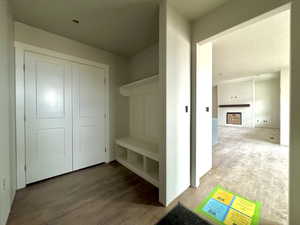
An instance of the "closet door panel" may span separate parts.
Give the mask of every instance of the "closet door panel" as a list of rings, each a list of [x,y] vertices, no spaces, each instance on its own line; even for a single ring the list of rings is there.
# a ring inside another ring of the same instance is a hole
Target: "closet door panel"
[[[105,161],[105,139],[106,141],[105,126],[106,120],[105,116],[106,108],[105,75],[105,71],[96,67],[79,64],[72,64],[73,76],[73,127],[74,153],[73,157],[75,170],[101,163]]]
[[[26,119],[25,123],[26,135],[26,182],[31,183],[72,171],[72,118],[71,95],[71,65],[66,61],[38,54],[26,52],[25,57],[25,115]]]

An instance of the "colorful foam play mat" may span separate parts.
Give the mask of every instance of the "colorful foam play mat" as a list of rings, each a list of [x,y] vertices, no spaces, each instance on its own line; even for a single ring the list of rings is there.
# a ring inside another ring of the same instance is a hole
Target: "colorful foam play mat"
[[[202,216],[206,217],[211,220],[215,223],[219,225],[259,225],[260,216],[261,204],[260,202],[251,201],[239,195],[226,190],[218,185],[214,189],[206,199],[195,209],[196,213]]]

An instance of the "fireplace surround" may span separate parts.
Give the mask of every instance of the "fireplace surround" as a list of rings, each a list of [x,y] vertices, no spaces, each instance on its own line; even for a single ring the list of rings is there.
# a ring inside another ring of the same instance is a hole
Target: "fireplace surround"
[[[226,124],[231,125],[242,125],[242,113],[240,112],[227,112],[226,117]]]

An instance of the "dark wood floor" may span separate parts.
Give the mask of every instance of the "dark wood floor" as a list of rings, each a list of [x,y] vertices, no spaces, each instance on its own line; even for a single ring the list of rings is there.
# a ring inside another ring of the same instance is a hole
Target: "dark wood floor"
[[[7,225],[122,225],[147,225],[154,224],[172,208],[176,202],[166,209],[158,203],[158,189],[140,178],[116,162],[108,164],[105,164],[68,174],[31,185],[24,189],[17,192],[9,220]]]
[[[279,141],[279,131],[272,129],[255,129],[221,128],[220,133],[220,143],[214,147],[213,157],[214,161],[214,167],[201,181],[200,187],[196,189],[189,188],[166,209],[158,203],[158,190],[153,186],[140,178],[121,165],[115,162],[94,167],[58,177],[32,185],[17,192],[9,220],[8,225],[153,225],[180,201],[186,207],[193,209],[206,197],[215,186],[219,184],[231,191],[239,194],[249,199],[262,202],[262,217],[261,224],[268,225],[287,225],[288,207],[288,149],[272,142]],[[276,140],[270,141],[269,137],[275,137]]]

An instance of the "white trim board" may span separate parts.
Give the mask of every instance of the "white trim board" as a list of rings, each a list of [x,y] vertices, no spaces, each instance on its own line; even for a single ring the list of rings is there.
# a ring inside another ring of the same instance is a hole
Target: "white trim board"
[[[240,29],[246,27],[264,19],[275,15],[286,10],[292,10],[292,5],[290,2],[286,4],[283,4],[279,7],[273,7],[272,9],[262,12],[257,15],[251,16],[251,18],[244,19],[241,21],[239,21],[235,24],[229,24],[225,27],[219,30],[216,25],[215,27],[216,29],[209,30],[209,35],[206,37],[202,37],[205,33],[198,34],[199,30],[197,30],[199,25],[198,26],[197,22],[202,20],[200,19],[195,22],[193,26],[192,49],[192,82],[193,86],[192,87],[192,105],[195,105],[192,108],[192,116],[193,114],[191,121],[192,125],[191,158],[191,186],[197,189],[199,182],[196,176],[196,168],[197,164],[196,160],[196,127],[195,125],[197,120],[196,116],[196,94],[197,86],[196,88],[197,74],[197,62],[198,64],[197,57],[197,45],[203,45],[209,42],[212,42],[217,39]],[[204,24],[204,28],[210,27],[212,26],[205,26],[205,25],[210,24],[203,18]],[[211,15],[209,13],[208,17]],[[211,22],[214,23],[216,22],[214,21]],[[238,16],[235,17],[238,18]],[[219,85],[219,83],[216,84]]]
[[[93,61],[78,57],[61,53],[51,50],[44,48],[42,48],[28,44],[16,41],[14,45],[16,49],[22,49],[25,51],[29,51],[41,54],[46,55],[53,57],[55,57],[69,61],[87,65],[99,67],[100,68],[109,70],[109,66],[105,64],[103,64]]]
[[[243,77],[236,77],[236,78],[220,80],[215,83],[215,86],[222,84],[229,83],[235,83],[247,81],[255,81],[266,80],[275,79],[279,77],[280,71],[277,71],[273,72],[265,73],[258,75]]]
[[[110,115],[109,88],[109,66],[107,65],[77,57],[60,53],[55,51],[34,46],[20,42],[15,42],[15,46],[16,72],[15,76],[16,94],[16,138],[17,160],[17,189],[20,189],[26,187],[26,174],[25,170],[26,166],[25,134],[25,99],[24,62],[24,56],[26,51],[63,59],[68,61],[97,67],[105,70],[106,88],[106,135],[106,162],[108,162],[110,158],[111,151],[110,134]]]

